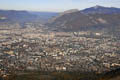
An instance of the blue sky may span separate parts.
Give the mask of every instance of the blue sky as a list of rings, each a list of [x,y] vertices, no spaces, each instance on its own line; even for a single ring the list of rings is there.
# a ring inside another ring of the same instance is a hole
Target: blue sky
[[[0,9],[16,10],[23,10],[38,11],[46,11],[59,12],[71,9],[81,9],[79,10],[86,8],[97,5],[99,5],[111,7],[119,7],[120,9],[120,0],[0,0]]]

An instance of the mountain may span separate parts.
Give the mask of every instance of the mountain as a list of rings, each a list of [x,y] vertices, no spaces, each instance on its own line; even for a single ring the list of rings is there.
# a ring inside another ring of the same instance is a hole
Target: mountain
[[[48,20],[48,23],[54,23],[55,20],[61,17],[66,14],[67,14],[79,11],[78,9],[70,9],[72,10],[68,10],[58,14],[54,17],[50,18],[50,20]]]
[[[36,11],[32,12],[31,13],[38,16],[42,19],[46,19],[46,20],[50,19],[50,18],[58,15],[60,13],[54,12],[34,12]]]
[[[111,31],[115,29],[116,30],[120,30],[120,16],[119,9],[117,8],[115,8],[116,13],[115,11],[113,14],[114,9],[113,11],[113,8],[109,8],[105,7],[105,8],[101,6],[98,6],[90,8],[83,10],[74,12],[65,14],[61,16],[57,17],[56,18],[53,22],[47,24],[48,26],[52,26],[50,27],[57,30],[68,31],[72,31],[87,30],[105,30],[109,31],[107,30]],[[93,14],[93,10],[95,10],[94,12]],[[118,13],[117,11],[118,9]],[[98,12],[99,11],[101,12]]]
[[[56,16],[57,14],[58,13],[54,13],[50,12],[52,13],[48,12],[50,13],[46,12],[36,12],[24,11],[10,10],[0,10],[0,25],[2,23],[3,24],[7,24],[5,23],[9,24],[20,23],[18,24],[24,25],[24,23],[29,22],[35,22],[44,23],[50,18],[53,16]]]
[[[88,14],[98,14],[96,13],[101,14],[113,14],[120,13],[120,9],[119,8],[111,7],[105,7],[97,5],[96,6],[84,9],[85,10],[82,10],[83,13]]]
[[[26,11],[22,11],[8,10],[0,10],[0,16],[3,17],[4,17],[4,19],[0,19],[0,22],[5,22],[12,23],[16,22],[21,23],[28,21],[32,21],[36,19],[37,17],[37,16],[30,13]]]

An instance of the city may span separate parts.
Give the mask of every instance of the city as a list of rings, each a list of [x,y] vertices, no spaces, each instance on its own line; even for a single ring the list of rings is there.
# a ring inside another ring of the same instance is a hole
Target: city
[[[10,75],[10,73],[14,71],[17,72],[23,72],[27,70],[34,71],[74,71],[93,72],[100,73],[116,69],[118,67],[120,67],[119,59],[120,53],[120,42],[119,37],[115,37],[112,35],[107,34],[103,33],[97,33],[88,31],[72,32],[60,32],[50,31],[46,28],[35,27],[31,27],[31,25],[26,25],[30,27],[28,27],[23,29],[17,28],[11,29],[9,28],[0,30],[0,72],[2,76]]]
[[[0,80],[120,80],[120,1],[116,0],[1,0],[0,3]]]

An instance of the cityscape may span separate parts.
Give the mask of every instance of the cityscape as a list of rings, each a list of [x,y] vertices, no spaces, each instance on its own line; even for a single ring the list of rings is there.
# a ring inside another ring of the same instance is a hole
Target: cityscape
[[[61,12],[46,12],[19,10],[0,10],[0,80],[120,80],[120,8],[112,7],[108,7],[98,5],[91,7],[80,10],[78,9],[73,9]]]

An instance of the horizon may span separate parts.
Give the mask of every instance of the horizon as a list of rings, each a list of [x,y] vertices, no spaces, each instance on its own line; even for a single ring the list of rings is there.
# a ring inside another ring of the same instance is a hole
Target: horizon
[[[48,13],[50,12],[50,13],[61,13],[56,11],[34,11],[34,10],[0,9],[0,10],[9,10],[9,11],[12,11],[13,10],[13,11],[43,12],[44,13],[44,12],[48,12]],[[87,9],[87,8],[95,7],[95,6],[108,7],[108,8],[119,8],[119,7],[114,7],[114,6],[101,6],[101,5],[94,5],[94,6],[92,6],[82,9],[81,10]],[[72,10],[72,9],[65,10],[65,11]],[[64,12],[64,11],[61,11],[61,12]],[[80,11],[80,9],[78,9]],[[74,9],[73,10],[74,10]]]
[[[120,8],[120,1],[118,0],[113,0],[115,1],[111,0],[106,0],[108,1],[102,0],[85,0],[87,1],[83,0],[43,0],[45,1],[39,0],[18,0],[20,1],[16,0],[4,0],[0,2],[0,9],[3,10],[22,10],[42,12],[61,12],[72,9],[77,9],[81,10],[87,8],[97,5],[108,7],[115,7]]]

